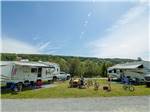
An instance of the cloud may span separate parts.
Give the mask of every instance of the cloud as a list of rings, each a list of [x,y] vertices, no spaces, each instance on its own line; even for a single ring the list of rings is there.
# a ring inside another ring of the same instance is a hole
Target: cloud
[[[84,28],[84,30],[82,32],[81,30],[80,37],[78,38],[82,39],[84,34],[86,31],[86,29],[85,29],[87,26],[89,22],[89,18],[91,17],[92,13],[92,11],[89,11],[88,15],[87,13],[87,18],[84,22],[83,24]]]
[[[85,34],[85,31],[82,31],[80,35],[80,39],[82,39],[84,34]]]
[[[143,3],[130,9],[129,10],[128,12],[121,16],[121,18],[115,23],[116,24],[106,30],[111,31],[112,31],[118,28],[119,27],[120,27],[125,24],[126,24],[131,21],[132,21],[136,18],[137,18],[145,11],[147,7],[146,8],[146,4]]]
[[[88,15],[89,18],[92,14],[92,12],[89,12]]]
[[[2,45],[1,43],[2,46],[0,46],[1,47],[1,51],[0,52],[5,53],[30,53],[34,54],[35,53],[39,53],[38,49],[36,47],[24,42],[17,40],[16,40],[12,38],[10,38],[4,37],[4,39],[3,37],[1,41]]]
[[[39,37],[33,37],[33,41],[34,39],[35,41],[39,39]]]
[[[105,57],[115,58],[119,57],[120,58],[132,58],[136,59],[137,57],[141,57],[145,59],[146,60],[150,60],[149,55],[150,55],[149,44],[150,43],[149,36],[149,30],[148,32],[149,27],[148,22],[149,24],[148,17],[148,5],[144,4],[140,4],[130,9],[127,13],[123,14],[121,18],[111,27],[110,27],[107,35],[102,38],[102,37],[88,44],[91,49],[92,54],[94,54],[94,56],[102,57],[107,58]]]
[[[44,49],[50,45],[50,41],[49,41],[45,43],[44,42],[41,46],[40,44],[39,50],[43,50]]]
[[[20,53],[35,54],[40,54],[44,53],[45,54],[50,54],[54,53],[58,50],[61,48],[58,46],[57,47],[53,45],[50,44],[50,41],[46,42],[41,41],[40,43],[32,45],[28,43],[17,40],[13,38],[3,37],[0,41],[1,45],[0,48],[0,52],[3,53]]]
[[[89,22],[89,18],[91,17],[92,13],[91,11],[90,11],[87,16],[88,17],[87,20],[85,20],[83,25],[86,27],[87,26]]]
[[[44,40],[40,40],[42,41],[39,43],[37,43],[37,47],[40,53],[42,53],[46,54],[44,53],[48,54],[52,54],[58,52],[58,50],[59,50],[63,47],[64,43],[63,41],[59,42],[59,41],[54,42],[53,40],[53,42],[46,40],[48,41]]]
[[[85,28],[86,27],[88,23],[88,20],[85,20],[84,23]]]

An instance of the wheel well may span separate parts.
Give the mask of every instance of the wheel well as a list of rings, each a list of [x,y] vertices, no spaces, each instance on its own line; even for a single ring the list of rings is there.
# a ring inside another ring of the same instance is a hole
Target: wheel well
[[[34,83],[34,81],[30,81],[30,83]]]
[[[57,78],[57,76],[53,76],[53,78]]]
[[[36,80],[39,81],[43,81],[40,79]]]
[[[23,82],[17,82],[19,83],[15,83],[18,84],[23,84]]]
[[[24,83],[29,83],[29,80],[25,80]]]

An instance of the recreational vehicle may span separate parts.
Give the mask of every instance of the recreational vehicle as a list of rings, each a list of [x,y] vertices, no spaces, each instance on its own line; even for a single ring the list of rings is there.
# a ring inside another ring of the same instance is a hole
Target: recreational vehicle
[[[41,62],[37,62],[21,61],[1,61],[0,64],[0,70],[1,84],[5,85],[8,84],[18,84],[22,86],[24,84],[30,83],[31,84],[36,83],[38,81],[49,81],[53,80],[53,78],[55,74],[59,74],[60,70],[59,65],[55,64],[56,63]]]
[[[122,64],[118,64],[114,66],[108,68],[107,71],[109,76],[111,77],[115,77],[119,79],[120,79],[124,76],[129,76],[130,78],[138,80],[139,84],[141,82],[145,82],[146,80],[145,81],[145,76],[149,76],[147,75],[150,74],[150,62],[146,61],[139,61],[137,62],[133,62]]]
[[[68,80],[70,78],[70,74],[60,71],[60,68],[58,64],[49,62],[42,62],[40,63],[45,64],[51,68],[53,72],[52,71],[53,80]]]
[[[51,73],[53,77],[52,76],[52,80],[55,80],[53,81],[57,80],[58,77],[56,77],[60,75],[60,68],[58,64],[50,62],[39,62],[39,63],[47,65],[50,69],[51,68],[52,73],[51,71]]]

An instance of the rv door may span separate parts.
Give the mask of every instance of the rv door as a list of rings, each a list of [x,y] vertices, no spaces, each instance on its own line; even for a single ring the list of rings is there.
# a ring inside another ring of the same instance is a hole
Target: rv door
[[[37,76],[38,78],[42,77],[42,68],[40,68],[42,67],[38,68],[38,75]]]

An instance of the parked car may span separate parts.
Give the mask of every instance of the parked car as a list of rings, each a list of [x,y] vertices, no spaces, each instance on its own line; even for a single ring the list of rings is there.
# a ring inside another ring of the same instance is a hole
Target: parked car
[[[70,78],[70,74],[64,72],[60,72],[60,74],[56,75],[56,78],[59,80],[69,80]]]

